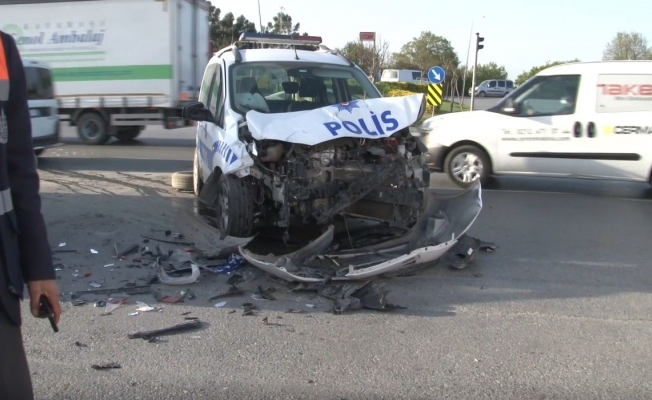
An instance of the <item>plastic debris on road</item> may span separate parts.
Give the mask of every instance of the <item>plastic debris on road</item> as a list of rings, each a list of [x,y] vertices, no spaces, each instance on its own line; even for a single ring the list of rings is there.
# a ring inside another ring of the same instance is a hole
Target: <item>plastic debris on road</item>
[[[203,269],[207,270],[217,275],[223,274],[227,274],[233,271],[241,266],[245,261],[243,257],[234,253],[231,253],[223,264],[207,266],[203,266]]]
[[[226,301],[221,301],[223,302],[220,302],[216,304],[215,305],[216,308],[220,308],[224,307],[227,303]]]

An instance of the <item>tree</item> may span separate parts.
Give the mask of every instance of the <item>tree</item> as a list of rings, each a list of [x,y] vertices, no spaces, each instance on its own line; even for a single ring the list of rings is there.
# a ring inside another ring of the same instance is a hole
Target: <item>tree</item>
[[[264,33],[288,35],[293,34],[298,34],[300,27],[300,23],[292,24],[292,17],[286,13],[280,12],[275,16],[273,17],[273,21],[268,23],[266,27],[262,30]],[[308,35],[305,32],[304,35]]]
[[[380,74],[380,70],[386,66],[388,62],[388,55],[389,43],[385,41],[379,40],[374,49],[374,44],[363,42],[359,40],[355,40],[346,43],[344,47],[337,50],[351,61],[358,65],[368,75],[373,76],[376,80]]]
[[[393,56],[393,61],[395,68],[402,67],[401,69],[419,69],[423,75],[433,66],[439,65],[446,70],[447,75],[451,76],[459,64],[459,59],[454,49],[448,40],[442,36],[438,36],[428,31],[422,31],[419,37],[415,37],[409,42],[402,46],[401,51]]]
[[[646,38],[641,34],[637,32],[624,32],[622,31],[617,33],[615,37],[607,44],[603,54],[603,60],[647,60],[652,59],[652,48],[648,47]]]
[[[504,66],[498,66],[495,62],[491,62],[486,64],[478,64],[476,71],[476,82],[481,82],[486,80],[495,79],[507,79],[508,74]]]
[[[220,19],[221,10],[211,5],[209,13],[210,35],[213,45],[216,50],[227,46],[238,40],[242,32],[256,32],[256,26],[242,15],[236,18],[230,12],[224,15],[224,17]]]
[[[525,71],[518,76],[515,81],[515,85],[519,85],[523,83],[539,72],[545,69],[553,66],[562,64],[580,62],[579,58],[568,61],[559,61],[551,62],[549,61],[543,65],[539,66],[532,67],[529,71]]]

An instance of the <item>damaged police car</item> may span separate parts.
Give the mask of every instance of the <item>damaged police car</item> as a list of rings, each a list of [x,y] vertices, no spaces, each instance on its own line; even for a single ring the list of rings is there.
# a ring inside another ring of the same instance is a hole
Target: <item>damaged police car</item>
[[[200,102],[184,107],[183,117],[198,122],[193,171],[193,187],[202,202],[215,210],[217,222],[222,236],[251,237],[261,229],[275,227],[284,230],[286,241],[290,227],[304,226],[318,229],[319,234],[307,245],[294,253],[278,256],[258,256],[243,246],[240,250],[247,261],[277,276],[296,281],[321,281],[325,279],[360,279],[437,259],[453,246],[472,224],[482,208],[479,184],[455,196],[435,196],[429,190],[430,175],[425,163],[427,147],[409,132],[409,126],[418,121],[426,110],[423,94],[385,99],[362,70],[340,54],[322,45],[319,37],[243,33],[238,42],[217,52],[206,67],[200,93]]]

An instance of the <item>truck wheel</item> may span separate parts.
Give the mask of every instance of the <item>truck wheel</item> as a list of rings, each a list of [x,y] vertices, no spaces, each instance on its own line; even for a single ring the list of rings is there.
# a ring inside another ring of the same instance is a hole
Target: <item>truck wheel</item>
[[[85,144],[100,145],[104,144],[110,140],[107,123],[99,113],[89,112],[81,115],[81,116],[77,121],[77,131],[80,138]]]
[[[486,183],[491,173],[491,167],[489,158],[485,151],[474,145],[466,145],[455,148],[447,155],[444,165],[446,171],[449,177],[454,183],[460,187],[465,188],[469,187],[472,183],[479,180],[482,185]]]
[[[189,191],[189,192],[193,191],[193,173],[190,171],[184,171],[180,172],[176,172],[172,174],[171,179],[171,186],[175,189],[179,191]]]
[[[141,132],[141,126],[129,126],[127,127],[119,127],[115,134],[116,138],[120,141],[129,141],[133,140],[139,136]]]
[[[193,166],[193,189],[195,196],[199,197],[201,191],[204,185],[201,177],[199,165],[199,158],[196,150],[195,152]]]
[[[253,231],[254,213],[254,188],[249,178],[239,178],[232,175],[222,174],[219,179],[219,189],[217,199],[216,209],[219,229],[223,236],[246,237],[250,237]]]

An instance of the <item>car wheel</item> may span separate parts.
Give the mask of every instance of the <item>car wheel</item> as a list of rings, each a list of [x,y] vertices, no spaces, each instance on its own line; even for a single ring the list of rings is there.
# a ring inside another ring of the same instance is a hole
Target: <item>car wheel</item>
[[[190,192],[193,191],[193,173],[190,171],[183,171],[179,172],[172,173],[171,180],[171,186],[175,189],[179,191],[186,191]]]
[[[100,114],[93,112],[87,112],[80,117],[77,121],[77,132],[80,139],[86,144],[99,145],[104,144],[110,140],[110,136],[108,132],[108,125],[104,119]]]
[[[484,185],[487,181],[490,175],[491,171],[490,161],[488,156],[485,151],[476,146],[470,145],[465,145],[453,149],[447,156],[445,162],[445,169],[450,179],[459,187],[466,188],[478,180]]]
[[[478,95],[478,97],[485,97],[486,95],[484,91],[480,91]]]
[[[193,189],[195,196],[199,197],[201,191],[204,185],[201,177],[199,165],[199,159],[197,151],[195,151],[193,166]]]
[[[223,236],[244,237],[250,237],[253,231],[254,213],[254,186],[249,178],[239,178],[232,175],[222,174],[219,179],[219,189],[217,200],[216,209],[219,229]]]

